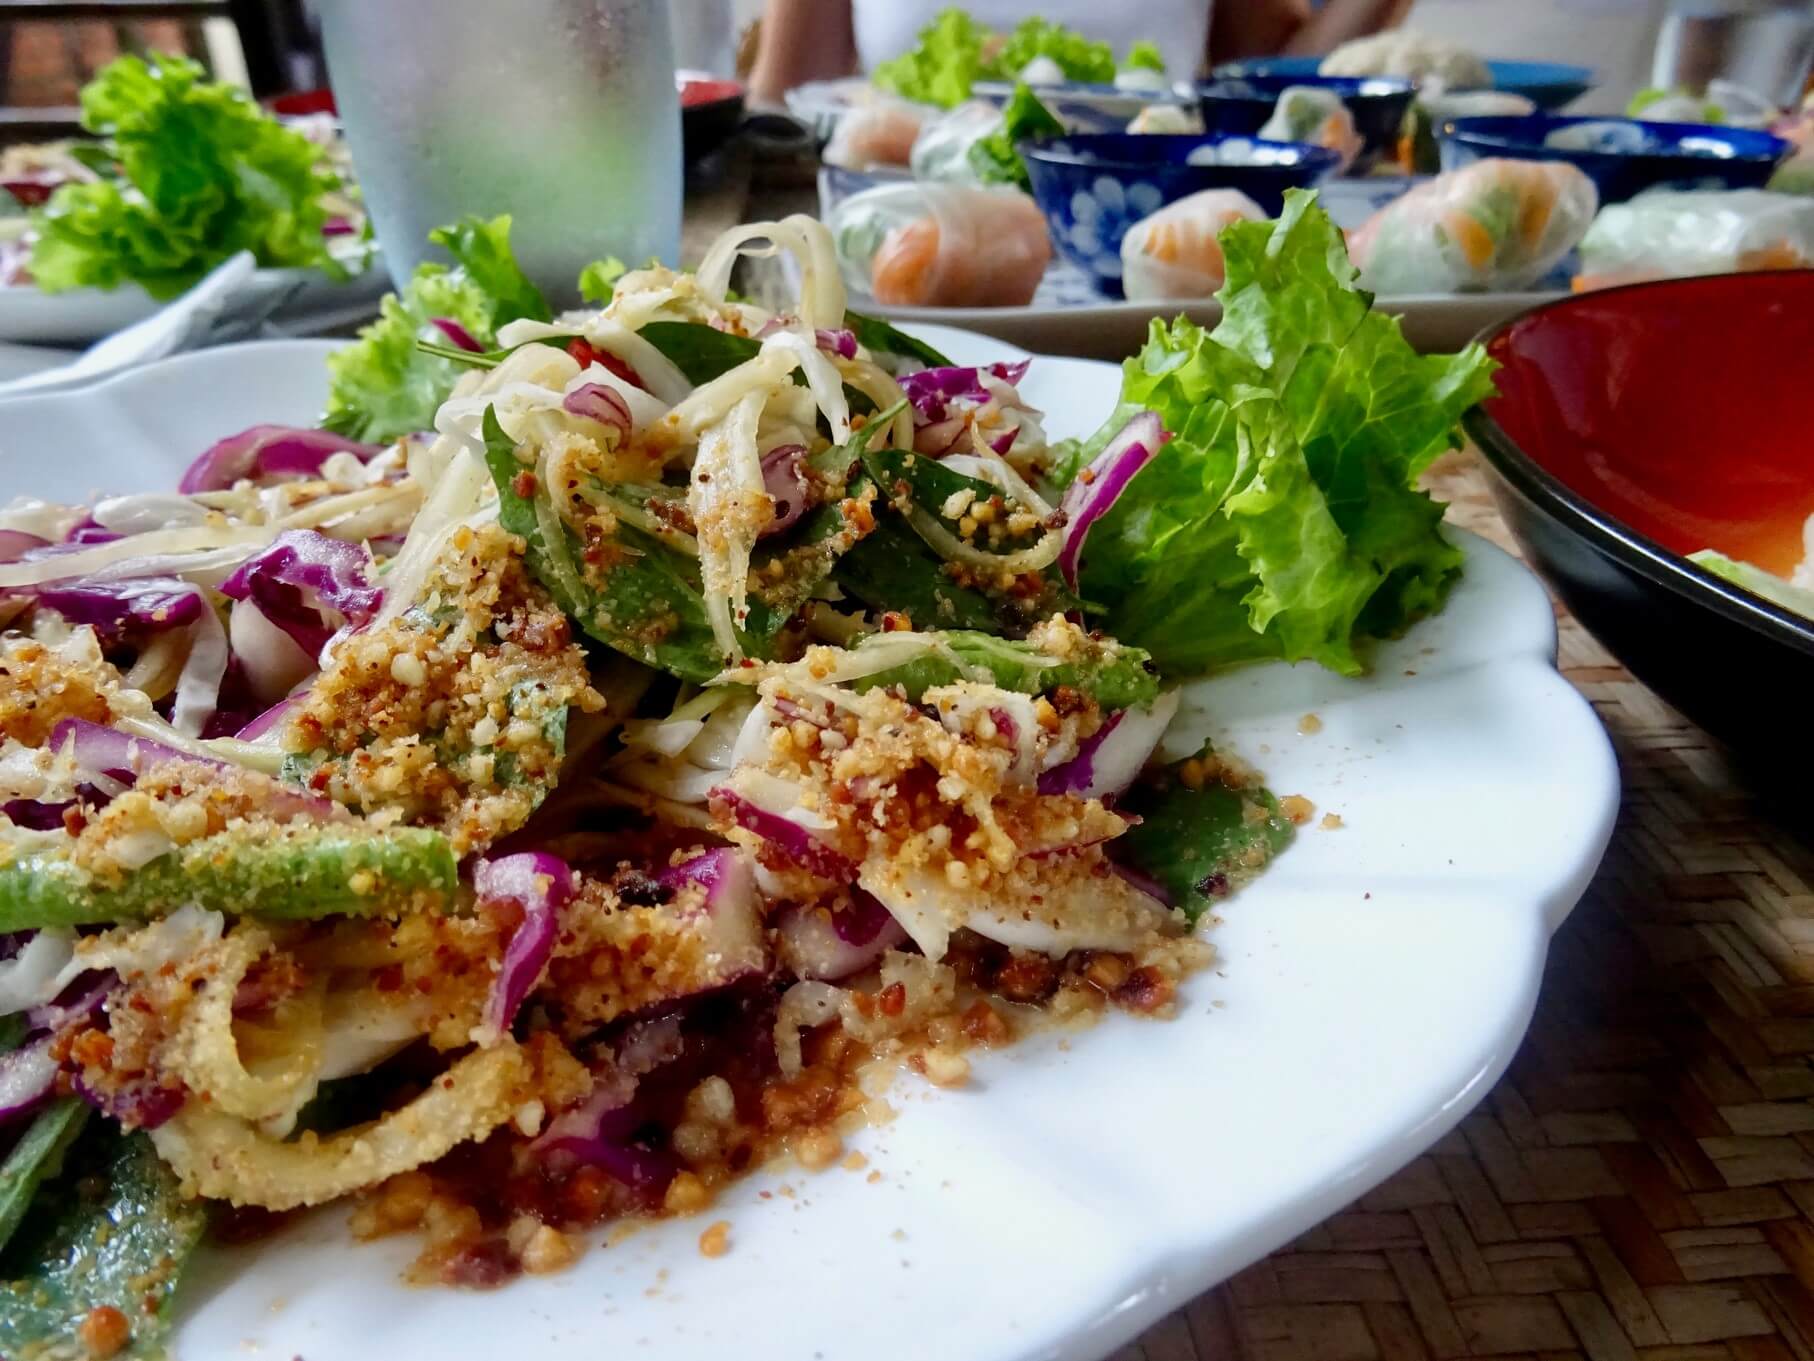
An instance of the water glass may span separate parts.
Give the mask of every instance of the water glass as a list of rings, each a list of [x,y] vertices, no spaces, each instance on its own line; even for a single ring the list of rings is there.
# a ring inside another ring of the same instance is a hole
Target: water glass
[[[357,176],[391,276],[400,287],[421,261],[434,255],[427,232],[466,214],[512,214],[512,246],[523,268],[558,307],[577,302],[576,274],[590,260],[609,254],[636,265],[654,256],[678,262],[682,184],[680,117],[666,0],[317,0],[328,67]]]

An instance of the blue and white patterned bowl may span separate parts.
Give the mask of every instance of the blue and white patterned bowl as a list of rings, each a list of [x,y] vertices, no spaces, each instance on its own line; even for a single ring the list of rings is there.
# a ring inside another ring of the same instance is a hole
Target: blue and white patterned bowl
[[[1312,187],[1334,171],[1340,157],[1335,151],[1307,145],[1200,135],[1144,135],[1118,133],[1078,135],[1020,144],[1018,149],[1028,169],[1034,196],[1045,215],[1052,240],[1060,255],[1084,271],[1100,291],[1110,297],[1122,297],[1120,248],[1128,228],[1166,205],[1205,189],[1236,189],[1248,195],[1269,215],[1281,212],[1285,189]]]
[[[1541,114],[1457,119],[1436,130],[1444,172],[1490,157],[1567,162],[1584,172],[1597,186],[1601,204],[1624,202],[1651,187],[1724,190],[1763,187],[1791,147],[1787,141],[1763,131],[1711,125],[1666,123],[1592,116],[1566,117]],[[1549,144],[1559,131],[1583,127],[1582,146],[1558,146]]]
[[[1384,77],[1285,76],[1247,68],[1238,76],[1220,75],[1193,85],[1206,131],[1253,136],[1267,123],[1281,94],[1292,86],[1309,86],[1329,91],[1339,97],[1352,116],[1364,149],[1350,171],[1358,174],[1395,147],[1405,115],[1415,94],[1415,86],[1408,80]]]

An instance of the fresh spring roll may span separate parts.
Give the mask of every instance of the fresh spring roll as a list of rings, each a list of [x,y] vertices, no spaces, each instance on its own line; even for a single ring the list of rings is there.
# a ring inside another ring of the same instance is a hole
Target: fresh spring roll
[[[1136,223],[1124,236],[1121,248],[1124,293],[1130,301],[1207,298],[1220,289],[1225,279],[1225,264],[1218,236],[1231,222],[1263,220],[1265,213],[1252,199],[1235,189],[1209,189],[1182,198]]]
[[[1516,290],[1531,286],[1555,269],[1586,234],[1598,204],[1597,190],[1587,176],[1568,163],[1486,159],[1430,180],[1379,211],[1349,236],[1349,248],[1363,288],[1385,295]]]
[[[887,305],[960,307],[1018,306],[1030,302],[1050,259],[1051,249],[1044,216],[1029,196],[1014,189],[916,183],[881,186],[850,197],[834,208],[827,221],[847,285]]]
[[[1271,116],[1257,134],[1260,139],[1314,145],[1336,150],[1342,157],[1337,173],[1345,172],[1364,147],[1352,114],[1338,94],[1324,87],[1287,86],[1279,95]]]
[[[1581,270],[1574,283],[1577,291],[1660,278],[1809,267],[1814,264],[1814,199],[1757,189],[1707,192],[1651,190],[1623,204],[1609,205],[1592,224],[1581,243]]]
[[[937,115],[937,110],[896,97],[878,94],[872,103],[849,110],[840,118],[821,156],[826,164],[854,170],[867,170],[879,167],[903,167],[908,166],[912,149],[925,124]]]
[[[979,142],[995,134],[1005,124],[1002,108],[983,101],[970,101],[926,119],[911,149],[909,164],[915,179],[958,184],[977,184],[979,179],[970,159],[970,151]]]

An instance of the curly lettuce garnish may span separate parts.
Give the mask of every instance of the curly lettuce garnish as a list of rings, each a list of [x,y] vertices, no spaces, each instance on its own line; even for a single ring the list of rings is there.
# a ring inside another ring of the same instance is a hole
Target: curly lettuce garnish
[[[267,114],[240,89],[206,80],[202,66],[183,56],[155,54],[148,59],[125,55],[110,64],[81,92],[82,126],[103,140],[93,163],[103,172],[97,181],[63,184],[34,220],[38,236],[31,258],[32,277],[40,288],[51,293],[82,287],[112,288],[135,281],[158,299],[175,297],[236,252],[250,250],[262,267],[312,267],[339,274],[322,235],[328,214],[322,198],[342,185],[323,161],[321,148]]]
[[[1030,16],[1005,35],[993,32],[958,7],[948,7],[921,31],[915,48],[876,67],[872,77],[878,86],[915,101],[951,108],[969,98],[978,80],[1015,80],[1032,61],[1043,57],[1056,64],[1066,81],[1100,84],[1113,83],[1117,69],[1111,46],[1043,18]],[[1145,41],[1132,44],[1125,66],[1164,70],[1156,45]]]
[[[1340,232],[1310,194],[1292,191],[1278,221],[1234,224],[1221,238],[1228,269],[1221,322],[1212,333],[1185,319],[1154,323],[1145,350],[1125,364],[1122,403],[1101,433],[1084,445],[1058,479],[1069,483],[1135,411],[1155,411],[1173,437],[1094,526],[1083,550],[1080,595],[1104,605],[1115,636],[1147,649],[1168,673],[1190,673],[1249,659],[1313,660],[1345,675],[1363,671],[1360,638],[1393,635],[1441,605],[1460,568],[1461,552],[1439,532],[1443,508],[1415,485],[1435,456],[1451,446],[1461,412],[1491,393],[1491,362],[1478,344],[1457,355],[1418,355],[1404,339],[1396,319],[1371,310],[1371,297],[1357,289]]]

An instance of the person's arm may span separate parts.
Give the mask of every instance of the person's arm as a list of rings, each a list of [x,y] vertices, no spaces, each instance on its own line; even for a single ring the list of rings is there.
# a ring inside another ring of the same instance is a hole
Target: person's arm
[[[760,29],[758,51],[749,82],[752,95],[760,101],[778,102],[788,89],[809,80],[833,78],[854,73],[857,67],[851,0],[768,0]]]
[[[1320,55],[1347,41],[1400,23],[1410,8],[1412,0],[1329,0],[1313,12],[1305,0],[1226,0],[1213,6],[1210,42],[1211,64],[1267,55]]]

